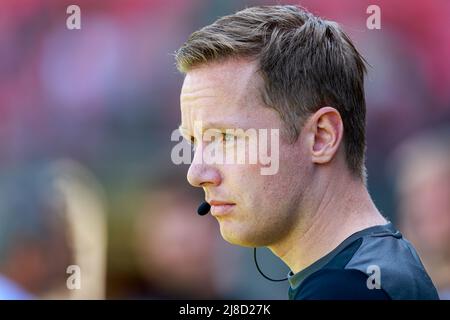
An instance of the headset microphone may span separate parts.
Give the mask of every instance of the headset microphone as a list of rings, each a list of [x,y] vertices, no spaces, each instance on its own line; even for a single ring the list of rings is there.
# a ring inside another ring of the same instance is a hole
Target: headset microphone
[[[197,213],[201,216],[203,216],[209,213],[211,207],[209,203],[206,202],[202,202],[204,203],[201,203],[197,210]]]
[[[275,282],[278,282],[287,280],[287,278],[279,279],[273,279],[265,275],[260,268],[257,261],[256,252],[256,248],[254,248],[254,261],[257,268],[257,269],[262,276],[268,280]],[[202,202],[199,207],[198,206],[197,213],[201,216],[203,216],[209,213],[211,207],[209,203],[205,202]]]

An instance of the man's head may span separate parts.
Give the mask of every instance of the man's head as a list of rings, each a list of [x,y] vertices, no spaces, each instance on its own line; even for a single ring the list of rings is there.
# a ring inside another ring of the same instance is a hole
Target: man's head
[[[334,173],[345,171],[356,179],[365,180],[364,164],[365,138],[364,61],[348,38],[334,22],[325,21],[295,6],[266,6],[249,8],[232,15],[224,17],[192,34],[186,43],[177,52],[176,57],[178,69],[186,74],[181,95],[182,129],[189,140],[195,139],[200,147],[209,143],[194,133],[194,121],[202,121],[204,129],[212,129],[224,133],[225,129],[280,129],[279,149],[269,151],[279,153],[279,170],[275,175],[265,176],[260,174],[261,164],[197,164],[198,151],[188,173],[189,182],[204,189],[208,201],[221,201],[233,205],[213,207],[213,213],[227,212],[222,215],[217,214],[223,237],[233,243],[251,246],[269,246],[286,237],[297,224],[301,211],[313,203]],[[230,138],[224,134],[225,139],[240,140],[239,136]]]

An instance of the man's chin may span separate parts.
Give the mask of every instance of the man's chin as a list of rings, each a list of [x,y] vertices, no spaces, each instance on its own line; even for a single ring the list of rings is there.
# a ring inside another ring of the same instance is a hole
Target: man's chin
[[[250,236],[244,232],[238,232],[235,230],[229,230],[228,226],[226,227],[221,224],[220,225],[220,231],[223,239],[229,243],[233,245],[236,245],[246,247],[255,247],[260,246],[253,241],[252,240]]]

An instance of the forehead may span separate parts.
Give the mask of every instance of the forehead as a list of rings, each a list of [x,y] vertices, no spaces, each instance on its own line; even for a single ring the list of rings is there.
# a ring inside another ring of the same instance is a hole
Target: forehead
[[[194,99],[203,97],[209,93],[219,98],[240,98],[248,96],[249,91],[256,90],[259,83],[260,78],[257,73],[257,67],[256,62],[245,59],[228,59],[223,61],[208,63],[195,68],[187,73],[183,85],[181,93],[181,102],[188,102]]]
[[[257,64],[253,61],[241,59],[229,59],[229,60],[205,64],[188,72],[185,78],[181,92],[180,101],[182,117],[182,126],[189,130],[194,121],[199,120],[209,122],[226,124],[230,126],[258,126],[258,115],[260,118],[267,108],[262,108],[262,102],[260,93],[260,89],[263,82],[257,71]]]

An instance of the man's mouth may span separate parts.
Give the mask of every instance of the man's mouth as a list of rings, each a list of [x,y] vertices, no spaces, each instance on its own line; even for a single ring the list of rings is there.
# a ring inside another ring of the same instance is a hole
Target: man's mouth
[[[230,202],[226,201],[215,200],[208,201],[208,202],[211,206],[211,214],[214,216],[222,216],[230,213],[235,206],[235,203]]]

